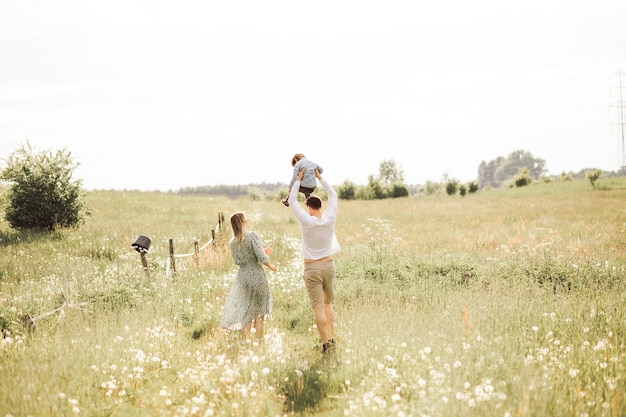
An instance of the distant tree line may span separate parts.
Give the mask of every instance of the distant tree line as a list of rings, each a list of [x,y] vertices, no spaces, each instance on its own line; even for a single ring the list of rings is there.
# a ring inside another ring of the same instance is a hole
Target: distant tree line
[[[0,202],[5,212],[4,217],[13,229],[43,229],[52,230],[80,226],[91,213],[85,202],[85,192],[82,188],[82,181],[73,179],[73,172],[78,165],[67,150],[38,152],[27,143],[10,155],[6,161],[6,165],[0,172]],[[385,160],[380,164],[378,175],[369,175],[367,185],[357,185],[348,180],[336,187],[339,198],[344,200],[401,198],[421,194],[443,194],[464,196],[476,192],[481,188],[516,187],[526,186],[537,180],[547,181],[556,180],[562,181],[587,178],[595,189],[599,177],[626,176],[626,166],[615,173],[586,168],[576,173],[564,173],[552,178],[546,177],[545,160],[535,157],[528,151],[518,150],[505,157],[500,157],[488,162],[482,161],[478,167],[478,180],[463,183],[445,174],[441,182],[428,181],[422,186],[405,184],[403,170],[392,160]],[[253,199],[279,200],[286,197],[288,185],[280,183],[263,183],[258,184],[185,187],[178,190],[176,194],[217,195],[235,198],[246,196]],[[325,198],[324,189],[318,192]]]
[[[464,183],[444,173],[442,181],[428,181],[421,185],[409,185],[404,182],[404,172],[393,159],[381,162],[377,175],[369,175],[366,184],[357,184],[348,180],[336,187],[339,198],[343,200],[364,200],[398,198],[410,196],[441,194],[466,196],[485,188],[522,187],[537,181],[565,180],[589,178],[593,186],[600,176],[607,178],[626,175],[626,168],[616,172],[607,172],[586,168],[576,173],[570,172],[551,177],[546,176],[546,161],[524,150],[517,150],[505,157],[501,156],[488,162],[482,161],[478,168],[477,179]],[[286,197],[287,184],[277,183],[261,183],[244,185],[224,185],[181,188],[177,193],[186,194],[220,195],[234,198],[245,196],[255,199],[280,199]]]
[[[360,199],[364,200],[373,199],[381,199],[405,197],[410,196],[410,189],[404,182],[404,174],[402,169],[392,160],[385,160],[380,164],[378,175],[369,175],[367,185],[357,185],[350,181],[346,181],[337,188],[338,198],[345,200]]]
[[[416,192],[416,187],[412,188],[404,184],[404,175],[402,169],[392,160],[387,160],[380,163],[378,175],[370,175],[366,185],[357,185],[349,181],[345,182],[337,187],[338,198],[346,200],[357,199],[380,199],[404,197],[411,195],[411,191]],[[203,186],[182,188],[175,192],[179,194],[219,195],[233,198],[248,196],[254,199],[281,199],[287,196],[288,185],[281,183],[260,183],[261,184]]]
[[[533,156],[530,152],[522,150],[517,150],[508,155],[506,158],[501,156],[489,162],[482,161],[479,166],[478,171],[478,181],[481,187],[489,187],[498,188],[505,185],[514,178],[521,170],[525,169],[532,180],[537,180],[543,176],[546,171],[545,166],[545,160]]]
[[[213,195],[226,196],[230,198],[235,198],[250,195],[276,194],[282,190],[285,191],[288,187],[288,185],[280,183],[266,183],[262,183],[243,185],[217,185],[213,186],[209,185],[192,187],[184,187],[175,192],[176,194],[187,195]]]
[[[488,162],[482,161],[479,166],[478,171],[478,180],[480,188],[489,187],[495,188],[508,187],[518,187],[528,185],[535,181],[543,181],[581,179],[590,178],[593,186],[600,176],[606,178],[622,176],[626,176],[626,166],[617,171],[603,171],[593,168],[584,168],[577,172],[564,172],[560,174],[551,176],[546,176],[545,160],[533,156],[530,152],[522,150],[518,150],[513,152],[506,157],[499,157]]]

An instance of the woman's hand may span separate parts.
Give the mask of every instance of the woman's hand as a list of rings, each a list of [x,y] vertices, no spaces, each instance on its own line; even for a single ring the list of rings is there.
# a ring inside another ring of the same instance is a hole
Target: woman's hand
[[[269,268],[271,271],[275,272],[277,271],[277,267],[269,262],[269,259],[265,264],[265,266]],[[264,249],[265,254],[269,256],[272,252],[272,251],[271,247],[268,247]]]

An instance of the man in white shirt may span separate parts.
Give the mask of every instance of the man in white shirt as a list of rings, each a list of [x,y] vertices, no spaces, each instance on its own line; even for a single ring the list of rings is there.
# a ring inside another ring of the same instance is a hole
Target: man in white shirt
[[[331,185],[322,178],[320,172],[316,168],[315,173],[317,178],[328,194],[328,207],[322,212],[322,201],[317,195],[310,195],[305,202],[306,210],[301,207],[297,200],[297,193],[290,193],[288,203],[301,227],[302,237],[302,250],[301,254],[304,260],[304,281],[313,310],[316,324],[322,344],[322,349],[324,353],[334,346],[333,331],[335,316],[332,304],[334,300],[334,286],[335,268],[333,255],[341,249],[335,235],[335,224],[337,216],[338,203],[337,194]],[[304,170],[301,170],[293,187],[298,190],[304,174]]]

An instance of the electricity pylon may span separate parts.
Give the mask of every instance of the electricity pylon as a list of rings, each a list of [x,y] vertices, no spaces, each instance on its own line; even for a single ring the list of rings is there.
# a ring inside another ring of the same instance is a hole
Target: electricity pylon
[[[626,106],[624,94],[624,86],[623,82],[624,72],[623,70],[617,70],[617,87],[618,103],[617,101],[618,119],[617,123],[619,131],[618,134],[618,153],[620,170],[626,169],[626,156],[625,137],[626,115]]]

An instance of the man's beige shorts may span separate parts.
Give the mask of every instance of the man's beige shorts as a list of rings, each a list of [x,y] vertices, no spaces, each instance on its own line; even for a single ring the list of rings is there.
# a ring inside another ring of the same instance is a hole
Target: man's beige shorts
[[[326,261],[305,263],[304,268],[304,282],[309,296],[310,302],[313,307],[324,303],[329,304],[333,303],[334,299],[334,284],[335,270],[334,259]]]

